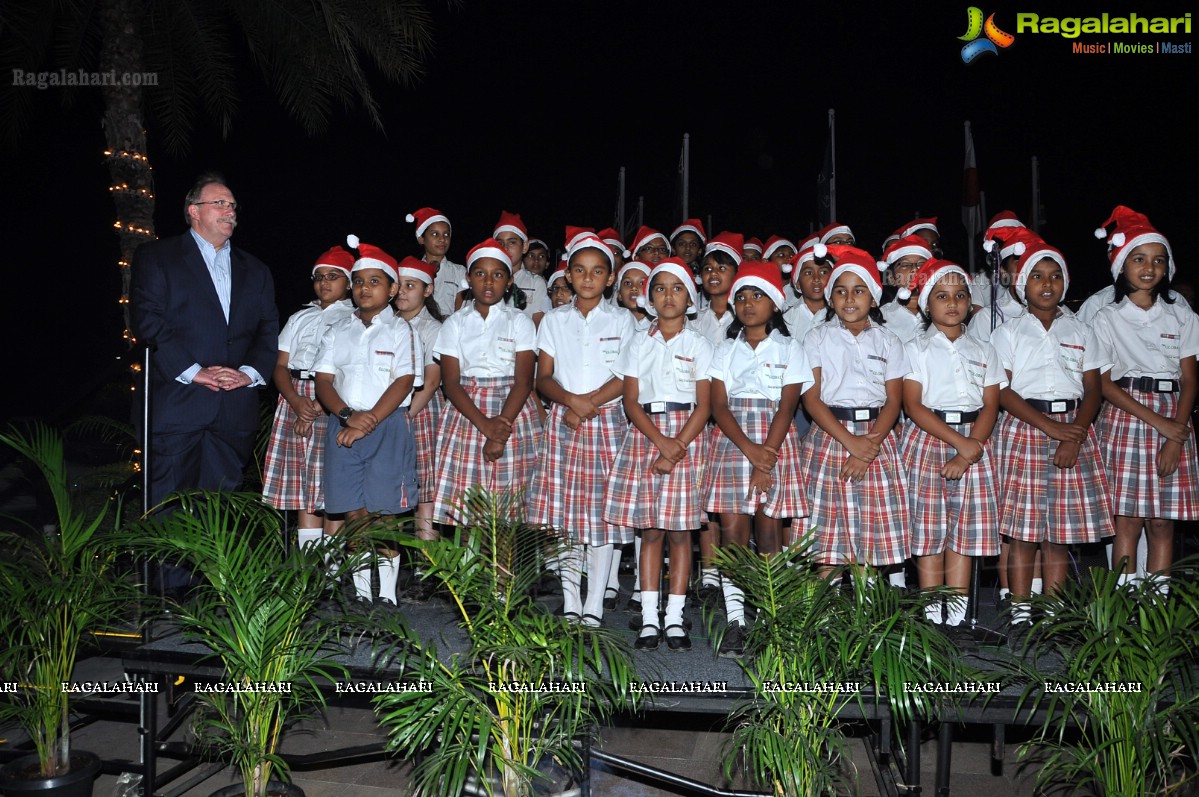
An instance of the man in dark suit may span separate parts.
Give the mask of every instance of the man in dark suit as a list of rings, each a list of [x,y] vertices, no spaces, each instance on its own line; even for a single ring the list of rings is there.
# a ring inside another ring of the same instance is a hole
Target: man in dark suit
[[[276,362],[279,326],[272,278],[265,264],[229,243],[237,222],[237,202],[219,175],[202,174],[186,197],[183,210],[190,232],[141,245],[133,259],[130,297],[134,335],[156,345],[150,380],[152,412],[149,440],[151,479],[148,507],[158,506],[174,489],[234,489],[242,482],[242,472],[251,455],[259,424],[259,391]]]

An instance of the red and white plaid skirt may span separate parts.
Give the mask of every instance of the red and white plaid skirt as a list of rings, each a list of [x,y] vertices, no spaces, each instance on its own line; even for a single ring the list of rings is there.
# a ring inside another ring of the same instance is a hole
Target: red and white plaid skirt
[[[627,543],[633,540],[633,528],[613,525],[604,520],[605,494],[611,469],[630,425],[620,401],[600,408],[596,417],[581,424],[577,430],[572,430],[563,422],[568,407],[553,403],[546,422],[544,455],[540,459],[527,493],[526,511],[529,522],[553,527],[565,535],[570,542],[600,545]]]
[[[324,440],[328,416],[322,413],[314,422],[311,434],[305,438],[294,433],[292,428],[297,416],[285,399],[279,396],[264,462],[263,495],[268,504],[279,510],[298,510],[312,513],[324,508],[324,498],[322,484],[324,465]],[[315,382],[311,380],[300,380],[293,377],[290,382],[299,395],[307,399],[315,399]]]
[[[652,473],[652,465],[661,452],[636,426],[629,425],[621,448],[612,467],[605,495],[604,520],[611,524],[638,529],[653,528],[676,531],[688,531],[700,528],[707,519],[702,506],[701,488],[706,451],[706,435],[702,433],[691,442],[684,457],[667,475]],[[686,410],[676,410],[648,416],[666,437],[676,437],[693,412]]]
[[[437,389],[433,396],[418,415],[409,415],[416,451],[417,480],[419,487],[418,502],[423,504],[434,502],[436,487],[436,469],[438,437],[444,402],[441,391]]]
[[[997,480],[989,443],[985,444],[982,459],[968,468],[960,480],[945,479],[940,473],[943,466],[957,454],[956,449],[909,421],[903,427],[900,445],[902,467],[907,479],[908,502],[911,519],[911,555],[926,556],[943,553],[947,547],[964,556],[993,556],[999,553]],[[973,423],[951,425],[961,434],[969,436]]]
[[[1012,539],[1028,542],[1048,542],[1062,545],[1094,542],[1115,533],[1106,476],[1100,457],[1098,440],[1092,427],[1080,448],[1076,465],[1068,470],[1053,465],[1058,443],[1043,432],[1011,415],[1004,412],[992,436],[999,480],[1000,533]],[[1060,423],[1072,423],[1077,413],[1073,410],[1067,413],[1055,413],[1049,416]]]
[[[908,557],[910,520],[905,486],[894,432],[883,438],[880,452],[867,469],[865,478],[855,481],[845,481],[839,473],[849,452],[816,423],[800,443],[800,471],[807,475],[807,490],[809,517],[804,525],[814,529],[818,561],[828,564],[860,563],[878,566],[902,562]],[[873,428],[874,421],[840,421],[853,434],[865,434]]]
[[[1190,435],[1183,446],[1179,466],[1173,474],[1164,478],[1158,477],[1156,467],[1158,453],[1165,440],[1152,427],[1109,403],[1105,405],[1095,425],[1108,481],[1113,513],[1120,516],[1182,520],[1199,520],[1199,487],[1194,436]],[[1128,391],[1132,397],[1160,415],[1174,418],[1177,402],[1177,394],[1145,392],[1133,389]]]
[[[493,492],[527,490],[537,458],[542,454],[542,429],[532,391],[514,422],[512,431],[501,457],[493,462],[487,462],[482,455],[486,439],[478,429],[447,400],[442,413],[436,457],[436,487],[434,499],[434,521],[452,523],[458,520],[457,499],[471,487],[481,487]],[[491,378],[463,378],[462,387],[484,416],[493,417],[499,414],[515,380],[510,377]]]
[[[773,474],[773,483],[764,503],[758,503],[758,495],[748,496],[753,467],[740,449],[717,426],[713,427],[709,460],[705,475],[704,493],[706,497],[705,509],[709,512],[754,515],[760,506],[765,515],[774,518],[805,517],[808,513],[805,481],[799,467],[799,440],[792,422],[779,449],[778,459]],[[767,399],[729,398],[728,407],[738,425],[752,442],[760,444],[765,441],[778,411],[778,403]]]

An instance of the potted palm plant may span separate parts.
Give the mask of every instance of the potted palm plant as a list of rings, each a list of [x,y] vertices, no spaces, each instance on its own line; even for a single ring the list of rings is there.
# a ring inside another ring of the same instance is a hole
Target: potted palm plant
[[[1108,797],[1185,793],[1182,787],[1195,779],[1199,751],[1199,679],[1195,676],[1199,651],[1199,586],[1196,581],[1196,561],[1177,567],[1168,596],[1161,595],[1157,579],[1147,579],[1134,586],[1120,586],[1117,573],[1096,567],[1085,581],[1067,583],[1056,595],[1038,597],[1034,603],[1042,615],[1030,631],[1027,655],[1011,660],[1012,673],[1026,680],[1021,707],[1045,714],[1033,739],[1021,748],[1021,757],[1039,759],[1038,786],[1044,788],[1063,783]]]
[[[827,795],[853,778],[843,751],[844,738],[838,712],[852,703],[885,703],[892,716],[904,720],[933,714],[937,692],[905,689],[907,683],[964,683],[971,679],[952,641],[923,620],[925,606],[942,595],[938,591],[904,594],[862,569],[851,568],[853,591],[846,595],[809,553],[807,540],[769,557],[735,545],[717,550],[716,566],[744,591],[746,604],[757,610],[756,620],[747,633],[741,666],[755,687],[756,697],[731,715],[732,734],[725,760],[726,778],[742,766],[755,783],[768,787],[777,795]]]
[[[21,531],[0,531],[0,607],[0,637],[5,643],[0,652],[0,682],[19,684],[17,691],[0,696],[0,720],[15,720],[30,737],[36,754],[12,762],[0,770],[0,789],[10,794],[29,789],[44,795],[48,789],[63,788],[69,793],[89,794],[101,764],[94,754],[71,749],[69,684],[81,649],[91,632],[118,626],[133,613],[130,608],[138,596],[137,585],[118,570],[121,548],[116,530],[119,514],[115,497],[82,510],[68,478],[62,436],[39,423],[24,431],[11,428],[0,436],[0,441],[41,472],[53,505],[54,521],[42,529],[26,523]]]
[[[195,492],[179,495],[179,510],[170,516],[148,519],[140,525],[137,546],[151,556],[169,558],[191,569],[199,580],[186,599],[176,605],[173,612],[186,636],[210,650],[209,658],[224,670],[219,684],[207,685],[194,695],[201,709],[197,723],[200,739],[226,755],[240,773],[245,797],[261,797],[280,790],[278,780],[288,776],[287,763],[277,752],[284,730],[307,713],[325,706],[321,685],[347,676],[346,667],[337,661],[339,629],[350,620],[345,612],[317,610],[335,592],[335,579],[324,562],[332,547],[347,542],[365,552],[366,524],[348,524],[339,538],[301,547],[287,547],[283,518],[256,494]],[[352,570],[363,565],[366,553],[351,554],[341,565]]]
[[[545,530],[521,523],[519,494],[471,490],[460,500],[464,521],[452,538],[433,541],[408,540],[425,573],[449,599],[466,639],[466,651],[445,658],[436,648],[399,625],[395,630],[408,652],[404,662],[409,677],[426,688],[380,695],[375,709],[389,736],[389,750],[416,759],[414,776],[416,792],[423,795],[459,794],[473,780],[482,791],[512,797],[529,795],[552,761],[576,772],[581,760],[576,743],[617,708],[636,706],[631,655],[628,644],[607,630],[586,628],[552,614],[530,597],[530,587],[545,574],[541,564],[549,539]]]

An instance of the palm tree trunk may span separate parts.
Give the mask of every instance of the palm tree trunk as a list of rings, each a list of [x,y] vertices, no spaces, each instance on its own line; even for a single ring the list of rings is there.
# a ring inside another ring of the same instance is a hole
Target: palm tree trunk
[[[121,296],[126,338],[131,338],[128,300],[133,251],[142,243],[155,238],[153,217],[154,203],[152,171],[148,160],[144,124],[144,99],[141,85],[134,85],[133,76],[140,77],[144,69],[143,50],[140,27],[140,4],[132,0],[101,0],[98,11],[103,44],[100,56],[100,71],[115,74],[114,85],[103,86],[104,109],[103,124],[106,142],[105,160],[111,180],[110,189],[116,211],[114,227],[119,240],[120,253],[118,263],[121,275]]]

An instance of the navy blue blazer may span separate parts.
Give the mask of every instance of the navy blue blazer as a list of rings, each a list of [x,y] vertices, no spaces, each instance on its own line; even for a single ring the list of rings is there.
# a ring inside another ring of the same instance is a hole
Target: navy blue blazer
[[[133,258],[130,297],[133,333],[137,339],[157,343],[151,376],[153,433],[185,432],[219,424],[228,431],[255,434],[259,424],[259,391],[250,389],[214,392],[204,386],[177,382],[176,377],[197,362],[202,367],[220,365],[238,368],[248,364],[269,382],[278,354],[279,324],[272,277],[267,267],[258,259],[235,246],[231,250],[231,297],[229,319],[227,323],[213,282],[194,237],[190,233],[146,243],[137,249]]]

